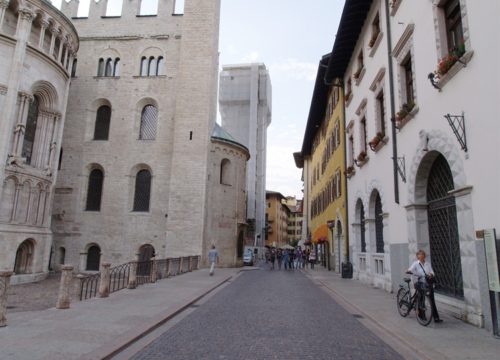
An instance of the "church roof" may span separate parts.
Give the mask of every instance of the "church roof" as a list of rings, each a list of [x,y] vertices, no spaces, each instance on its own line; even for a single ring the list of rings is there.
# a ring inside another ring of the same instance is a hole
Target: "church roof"
[[[230,143],[243,148],[244,149],[249,153],[249,152],[248,148],[243,145],[236,140],[236,139],[217,123],[215,123],[214,128],[212,134],[212,139],[219,140],[221,141]]]

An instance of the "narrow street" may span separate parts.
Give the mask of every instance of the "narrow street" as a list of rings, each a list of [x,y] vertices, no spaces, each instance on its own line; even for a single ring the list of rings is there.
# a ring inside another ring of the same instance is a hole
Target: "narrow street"
[[[245,271],[233,282],[219,292],[189,315],[135,355],[135,360],[148,359],[367,359],[402,359],[399,355],[353,317],[300,271],[272,271],[262,268],[261,270]]]

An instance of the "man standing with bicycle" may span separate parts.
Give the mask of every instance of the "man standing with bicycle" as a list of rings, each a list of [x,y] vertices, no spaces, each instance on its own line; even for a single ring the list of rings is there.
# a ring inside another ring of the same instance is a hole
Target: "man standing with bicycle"
[[[418,285],[423,289],[428,289],[429,293],[429,299],[431,303],[432,315],[435,323],[439,323],[443,321],[439,317],[434,297],[434,287],[435,279],[434,272],[430,263],[425,261],[426,255],[425,251],[419,249],[416,254],[417,260],[412,264],[408,270],[410,272],[414,275],[418,277]]]

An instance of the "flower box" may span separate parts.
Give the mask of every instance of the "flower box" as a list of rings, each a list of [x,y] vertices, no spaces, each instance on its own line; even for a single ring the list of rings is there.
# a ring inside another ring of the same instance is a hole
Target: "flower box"
[[[384,145],[387,143],[387,140],[385,136],[386,135],[381,132],[378,132],[375,136],[369,143],[369,145],[372,151],[376,152],[377,151]]]
[[[412,102],[407,104],[405,103],[398,112],[397,112],[395,121],[396,123],[396,127],[397,129],[401,129],[409,120],[413,118],[416,113],[417,113],[419,108],[418,107],[415,103]]]

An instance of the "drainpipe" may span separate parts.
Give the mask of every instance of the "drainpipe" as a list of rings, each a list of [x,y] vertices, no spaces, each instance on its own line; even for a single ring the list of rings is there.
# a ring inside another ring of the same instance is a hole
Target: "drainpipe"
[[[389,0],[385,0],[385,10],[387,33],[388,59],[389,84],[390,98],[391,121],[392,127],[392,141],[393,157],[392,155],[393,163],[394,191],[395,203],[400,204],[399,197],[398,160],[397,141],[396,135],[397,135],[396,129],[395,116],[394,84],[393,64],[392,49],[391,28],[390,21]]]

